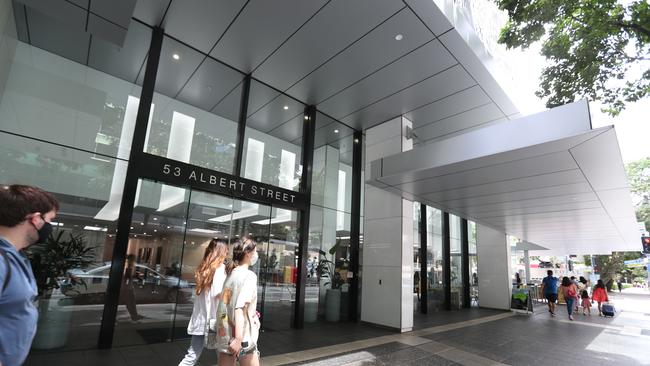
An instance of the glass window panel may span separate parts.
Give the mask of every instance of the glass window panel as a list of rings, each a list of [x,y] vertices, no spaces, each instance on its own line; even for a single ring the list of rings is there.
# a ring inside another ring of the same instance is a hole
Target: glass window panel
[[[460,233],[461,229],[461,221],[460,217],[451,214],[449,215],[450,223],[450,245],[451,253],[461,253],[461,237]]]
[[[120,199],[114,200],[113,192],[122,190],[123,181],[114,177],[124,176],[125,161],[106,158],[98,160],[90,153],[24,138],[0,132],[0,181],[7,184],[24,184],[37,186],[53,194],[60,202],[60,211],[55,219],[54,238],[59,238],[57,245],[69,251],[72,236],[82,241],[81,249],[88,249],[87,257],[79,263],[70,264],[69,257],[49,257],[49,261],[55,261],[66,275],[59,279],[60,288],[39,300],[40,316],[36,337],[33,344],[34,348],[82,349],[96,347],[110,265],[112,258]],[[110,210],[111,214],[102,219],[98,217],[100,212],[114,203],[118,204]],[[42,274],[47,278],[47,271]]]
[[[426,208],[427,232],[427,264],[428,294],[429,308],[433,310],[438,310],[441,308],[444,298],[443,262],[442,255],[442,212],[435,208],[428,206]]]
[[[0,129],[25,136],[37,138],[96,153],[95,158],[105,159],[104,156],[128,159],[140,94],[140,87],[134,84],[74,62],[40,49],[18,42],[0,105]]]

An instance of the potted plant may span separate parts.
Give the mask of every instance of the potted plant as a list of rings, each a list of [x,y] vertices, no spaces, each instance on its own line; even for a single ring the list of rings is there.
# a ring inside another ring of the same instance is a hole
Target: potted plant
[[[326,287],[329,285],[331,287],[326,289],[326,293],[325,300],[326,308],[325,312],[327,321],[339,322],[340,316],[341,292],[341,287],[345,282],[340,273],[336,270],[335,263],[327,259],[326,253],[319,249],[320,258],[317,268],[317,272],[320,279],[325,281],[322,285]],[[339,239],[336,244],[328,251],[330,255],[334,256],[340,243]]]
[[[29,247],[26,251],[27,256],[31,262],[33,272],[35,277],[38,290],[38,304],[39,316],[37,332],[32,346],[37,349],[50,349],[64,346],[66,342],[70,323],[71,311],[62,308],[67,305],[72,305],[73,299],[69,297],[64,297],[58,289],[64,281],[71,285],[85,285],[84,281],[68,274],[69,270],[76,268],[83,268],[94,262],[93,252],[95,248],[87,245],[83,234],[74,234],[62,230],[50,235],[46,241]]]

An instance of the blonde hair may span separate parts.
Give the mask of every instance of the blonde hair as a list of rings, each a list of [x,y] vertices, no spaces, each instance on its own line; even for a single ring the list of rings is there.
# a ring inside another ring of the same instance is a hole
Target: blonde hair
[[[206,249],[202,260],[198,267],[195,269],[196,293],[198,296],[205,290],[210,288],[212,284],[215,271],[224,261],[228,253],[228,245],[223,239],[215,238],[211,240]]]

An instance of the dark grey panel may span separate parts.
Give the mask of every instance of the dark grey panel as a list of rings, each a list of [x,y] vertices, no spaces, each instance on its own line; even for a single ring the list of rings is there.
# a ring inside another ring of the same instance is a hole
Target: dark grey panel
[[[285,90],[333,56],[344,49],[359,38],[403,7],[404,3],[398,0],[333,0],[325,7],[290,39],[274,54],[258,68],[254,74],[257,78],[281,90]]]
[[[132,16],[152,26],[156,26],[161,23],[166,10],[171,0],[137,0],[135,8]]]
[[[244,75],[208,57],[200,66],[181,91],[177,99],[207,111],[209,111],[234,88],[240,83]]]
[[[242,91],[242,84],[240,84],[217,104],[211,111],[211,112],[220,116],[236,122],[239,120],[240,106],[241,97]]]
[[[429,140],[470,128],[481,125],[488,122],[503,118],[505,117],[496,105],[490,102],[490,103],[480,106],[427,125],[423,127],[414,129],[418,137],[423,140]]]
[[[274,129],[298,115],[302,116],[304,112],[304,105],[284,95],[280,95],[272,101],[256,112],[247,119],[247,125],[259,131],[268,132]],[[289,109],[283,109],[286,105]]]
[[[127,29],[99,17],[91,13],[89,16],[87,30],[92,34],[95,39],[100,38],[114,43],[119,46],[123,46],[127,31]]]
[[[13,6],[15,23],[16,25],[17,36],[20,41],[27,43],[29,43],[28,33],[26,20],[25,7],[23,4],[18,2],[14,0],[12,6]]]
[[[64,0],[50,0],[46,1],[38,0],[19,0],[32,10],[39,12],[43,15],[59,21],[61,25],[65,24],[69,28],[81,30],[85,30],[87,10],[81,8],[76,5]],[[28,16],[32,14],[28,10]]]
[[[174,98],[178,93],[191,75],[198,67],[205,57],[204,55],[166,36],[163,42],[160,59],[155,88],[156,91]],[[138,84],[141,84],[144,76],[144,72],[140,72],[138,79]],[[175,60],[171,57],[175,54],[179,54],[180,60]]]
[[[99,1],[94,0],[90,4],[90,11],[112,22],[124,27],[128,27],[135,7],[136,0],[121,0]]]
[[[434,102],[420,107],[404,114],[404,116],[413,122],[414,129],[425,126],[426,125],[454,115],[481,105],[491,102],[490,98],[486,95],[482,89],[477,85],[440,100]]]
[[[249,117],[272,100],[280,95],[280,93],[273,89],[252,79],[250,88],[248,108],[248,117]]]
[[[339,119],[372,103],[435,74],[455,64],[456,60],[444,48],[436,39],[425,45],[343,91],[319,104],[319,108],[334,117]]]
[[[112,75],[131,82],[135,81],[147,55],[151,36],[151,29],[148,27],[138,22],[133,22],[130,27],[125,39],[123,47],[119,47],[113,43],[94,37],[91,45],[88,64],[89,66]]]
[[[79,28],[75,27],[68,27],[64,24],[50,17],[28,7],[27,12],[30,38],[33,45],[82,64],[86,64],[90,35]],[[77,9],[76,6],[70,5]]]
[[[226,1],[204,0],[173,0],[163,23],[166,33],[196,48],[206,54],[208,54],[216,42],[246,2],[245,0],[230,0]]]
[[[345,163],[351,164],[352,160],[353,136],[354,130],[346,125],[326,116],[321,113],[317,113],[316,122],[315,140],[314,147],[315,149],[325,145],[333,146],[339,150],[340,156],[340,160]]]
[[[289,141],[299,140],[302,136],[303,119],[303,115],[301,114],[297,116],[279,126],[269,133],[272,136],[276,137],[285,141]]]
[[[88,9],[89,1],[90,0],[66,0],[84,9]]]
[[[253,70],[319,9],[328,1],[324,0],[312,0],[308,1],[300,0],[251,0],[243,11],[211,53],[214,57],[247,73]]]
[[[316,104],[383,67],[434,38],[430,31],[425,27],[409,9],[404,9],[397,14],[365,36],[349,48],[292,87],[287,92],[291,95],[310,104]],[[401,34],[404,38],[399,42],[395,38],[397,34]]]
[[[469,87],[475,85],[475,81],[458,65],[427,79],[402,91],[380,101],[343,119],[344,122],[352,126],[367,128],[379,123],[403,114],[405,112],[430,101],[443,98],[449,95]]]

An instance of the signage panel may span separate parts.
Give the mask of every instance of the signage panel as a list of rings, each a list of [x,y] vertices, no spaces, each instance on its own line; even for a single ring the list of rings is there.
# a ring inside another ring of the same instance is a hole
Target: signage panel
[[[145,178],[178,186],[189,187],[194,189],[226,195],[232,197],[279,207],[297,210],[306,209],[306,194],[228,174],[150,154],[144,153],[138,158],[139,176]]]

